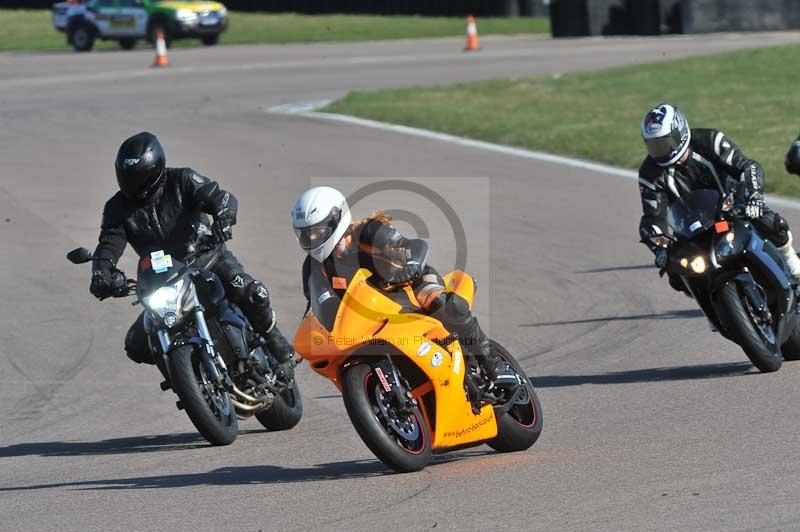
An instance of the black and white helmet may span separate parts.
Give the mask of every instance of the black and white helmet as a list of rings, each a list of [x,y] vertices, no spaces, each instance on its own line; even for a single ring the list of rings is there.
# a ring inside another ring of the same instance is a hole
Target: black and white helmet
[[[691,138],[691,131],[687,119],[681,110],[670,104],[663,103],[654,107],[644,116],[641,127],[641,134],[649,155],[659,165],[665,167],[672,165],[683,157],[689,147]]]

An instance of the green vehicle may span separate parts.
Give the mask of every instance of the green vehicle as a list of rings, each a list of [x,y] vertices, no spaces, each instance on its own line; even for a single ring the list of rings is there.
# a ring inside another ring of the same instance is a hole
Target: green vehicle
[[[126,50],[134,48],[138,40],[154,41],[157,33],[162,31],[168,46],[173,39],[198,38],[206,45],[215,45],[228,24],[227,11],[223,4],[212,1],[186,0],[72,0],[55,4],[53,8],[53,22],[56,29],[66,33],[68,42],[77,51],[90,51],[96,39],[115,40]]]

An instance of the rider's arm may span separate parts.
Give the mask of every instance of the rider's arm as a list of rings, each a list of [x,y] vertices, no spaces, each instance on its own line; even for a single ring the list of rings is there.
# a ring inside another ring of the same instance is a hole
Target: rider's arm
[[[722,165],[730,176],[740,181],[744,186],[748,197],[756,192],[764,193],[764,169],[757,161],[747,158],[741,149],[728,137],[720,131],[714,130],[709,130],[710,134],[709,142],[712,147],[714,156],[717,158],[716,165]]]
[[[102,216],[101,231],[98,240],[98,244],[93,255],[97,258],[108,260],[93,261],[93,271],[99,271],[110,272],[122,255],[127,245],[127,236],[123,221],[119,213],[121,208],[120,203],[115,196],[106,203]]]
[[[639,180],[639,187],[642,204],[643,214],[640,221],[639,232],[641,240],[651,251],[655,252],[657,247],[649,240],[653,237],[667,233],[666,215],[669,205],[669,198],[664,186],[663,171],[655,171],[646,164],[640,169]]]
[[[387,266],[378,272],[387,282],[396,284],[412,282],[421,276],[427,261],[428,249],[428,243],[421,239],[408,239],[393,227],[387,224],[372,220],[367,223],[359,235],[359,247],[361,251],[372,256],[374,261],[380,261]]]
[[[191,198],[195,206],[202,211],[215,217],[215,218],[223,215],[227,216],[235,222],[238,211],[238,201],[234,195],[220,188],[217,182],[199,174],[191,169],[187,168],[182,170],[181,181],[184,192],[188,194]]]

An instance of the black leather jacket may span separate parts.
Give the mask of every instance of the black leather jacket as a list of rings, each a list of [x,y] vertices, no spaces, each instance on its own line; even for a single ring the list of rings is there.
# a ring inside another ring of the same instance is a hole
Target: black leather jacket
[[[654,247],[649,240],[650,237],[667,232],[666,215],[671,203],[687,192],[698,189],[718,189],[722,194],[729,192],[731,181],[742,183],[743,189],[738,191],[747,197],[756,192],[764,192],[764,171],[759,163],[746,157],[740,148],[721,132],[714,129],[693,128],[690,146],[691,152],[689,160],[683,165],[676,165],[666,168],[660,166],[650,157],[646,158],[639,170],[639,183],[643,212],[639,230],[642,241],[653,251]]]
[[[179,260],[187,254],[189,246],[197,240],[198,231],[210,233],[211,223],[207,215],[215,216],[224,211],[236,217],[238,202],[232,194],[221,189],[217,183],[188,168],[167,168],[164,186],[147,205],[136,204],[130,201],[119,191],[106,203],[103,213],[99,243],[95,251],[95,257],[109,259],[115,266],[129,242],[141,258],[155,251],[161,250]],[[112,265],[105,261],[94,261],[94,269],[109,270]]]

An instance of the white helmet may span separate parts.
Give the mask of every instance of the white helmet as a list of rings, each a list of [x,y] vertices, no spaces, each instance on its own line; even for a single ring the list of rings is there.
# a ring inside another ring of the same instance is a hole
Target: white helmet
[[[300,245],[311,257],[320,262],[328,258],[349,227],[352,217],[344,195],[336,189],[325,186],[312,188],[303,193],[297,198],[292,213],[293,227]]]
[[[691,131],[686,118],[682,111],[673,105],[663,103],[654,107],[644,116],[641,127],[641,134],[649,155],[659,165],[663,167],[671,166],[683,157],[689,147],[691,139]]]

